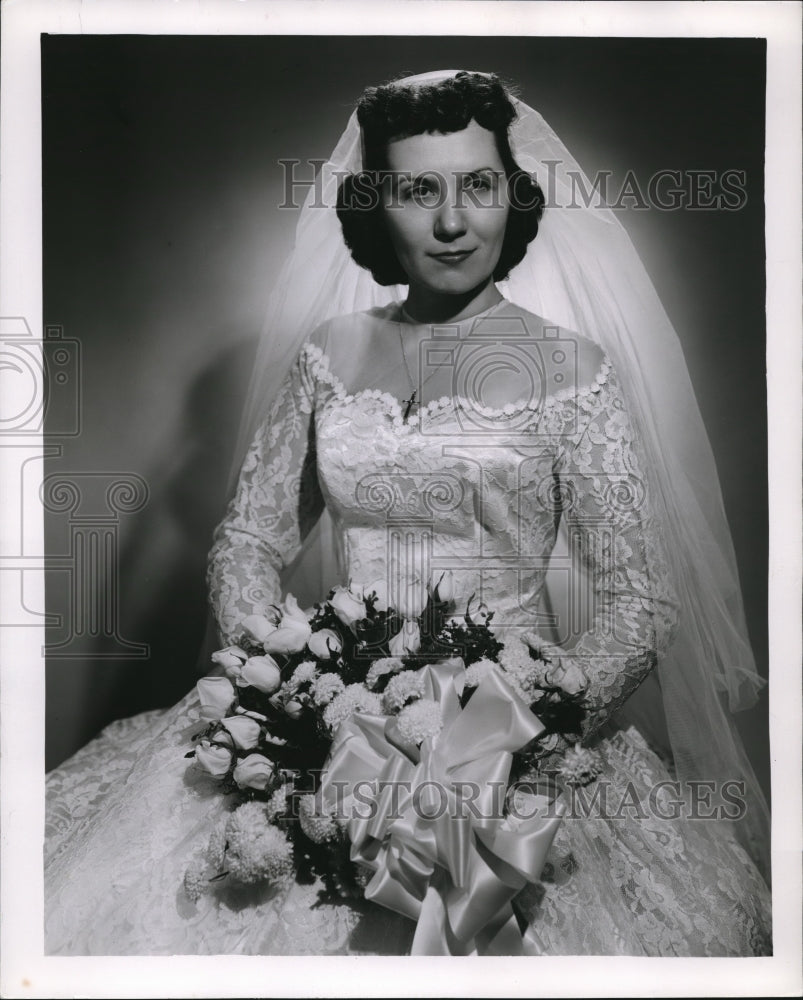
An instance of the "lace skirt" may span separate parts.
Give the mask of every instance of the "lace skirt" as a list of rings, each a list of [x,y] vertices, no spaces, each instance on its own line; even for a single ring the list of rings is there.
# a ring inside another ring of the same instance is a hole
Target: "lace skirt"
[[[283,955],[406,954],[415,931],[412,922],[374,904],[320,903],[320,885],[296,883],[281,892],[231,887],[191,902],[183,892],[183,871],[227,805],[215,786],[189,766],[183,756],[198,713],[194,691],[175,707],[111,724],[100,736],[48,776],[45,889],[45,948],[48,955],[176,955],[231,954]],[[606,810],[572,811],[561,824],[539,884],[527,888],[516,901],[519,912],[527,915],[529,947],[543,955],[746,956],[771,953],[769,890],[758,871],[722,822],[664,819],[658,810],[639,809],[658,781],[670,779],[667,770],[632,727],[600,741],[608,797]]]

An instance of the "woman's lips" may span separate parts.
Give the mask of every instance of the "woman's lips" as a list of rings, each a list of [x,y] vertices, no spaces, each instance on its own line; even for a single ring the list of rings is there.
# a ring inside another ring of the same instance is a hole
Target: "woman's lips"
[[[449,251],[438,253],[433,253],[429,255],[437,260],[446,263],[459,263],[467,259],[474,252],[474,248],[469,250],[455,251]]]

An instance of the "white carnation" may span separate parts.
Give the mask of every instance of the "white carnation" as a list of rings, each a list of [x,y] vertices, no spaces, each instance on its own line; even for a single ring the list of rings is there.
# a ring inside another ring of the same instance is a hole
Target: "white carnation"
[[[229,816],[225,815],[219,820],[213,829],[209,840],[206,852],[206,856],[210,866],[217,873],[222,871],[226,847],[226,830]]]
[[[381,714],[381,698],[376,694],[369,691],[361,684],[357,683],[348,686],[325,708],[323,718],[325,723],[332,732],[344,721],[356,712],[361,712],[375,714]]]
[[[566,751],[557,769],[567,784],[574,786],[586,786],[596,779],[602,770],[602,759],[597,751],[576,744]]]
[[[291,685],[296,688],[303,684],[313,682],[317,675],[317,671],[316,664],[311,661],[304,661],[296,667],[291,678]]]
[[[485,677],[497,670],[497,664],[493,661],[484,657],[467,667],[465,675],[465,687],[477,687]]]
[[[377,660],[372,663],[366,675],[365,682],[366,686],[371,689],[374,689],[379,679],[387,674],[398,673],[404,669],[402,660],[397,657],[385,657]]]
[[[507,681],[518,695],[525,703],[530,704],[538,696],[543,680],[544,663],[533,659],[527,646],[518,639],[507,639],[499,655],[499,664]]]
[[[229,873],[240,882],[249,883],[266,881],[273,885],[279,885],[289,880],[293,870],[292,845],[284,833],[268,821],[264,805],[255,801],[246,803],[235,810],[229,818],[226,829],[227,841],[226,862]]]
[[[334,818],[326,812],[321,803],[317,801],[315,796],[310,794],[301,797],[298,806],[299,821],[304,834],[315,843],[322,843],[333,839],[337,836],[339,828]]]
[[[443,726],[440,708],[437,702],[429,699],[420,699],[402,709],[397,718],[398,733],[405,742],[412,745],[419,746],[425,739],[437,736]]]
[[[271,796],[265,806],[265,813],[268,820],[272,822],[287,809],[288,786],[284,785],[278,788]]]
[[[209,888],[209,868],[206,858],[202,855],[198,855],[191,861],[184,874],[184,888],[188,898],[195,903]]]
[[[338,674],[328,672],[317,676],[311,685],[310,692],[316,706],[321,707],[328,705],[334,698],[345,690],[345,685],[342,679]]]
[[[417,672],[407,670],[393,676],[388,683],[383,695],[383,708],[389,715],[399,711],[411,700],[422,698],[424,693],[423,680]]]

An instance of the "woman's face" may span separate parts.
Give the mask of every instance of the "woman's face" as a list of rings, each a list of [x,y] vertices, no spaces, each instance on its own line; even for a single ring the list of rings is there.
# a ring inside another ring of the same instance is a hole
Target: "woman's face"
[[[464,131],[446,134],[423,134],[395,140],[387,146],[387,160],[391,175],[390,197],[386,198],[384,211],[389,234],[397,256],[408,278],[411,289],[430,295],[461,295],[486,284],[493,273],[501,253],[509,209],[506,178],[493,133],[472,120]]]

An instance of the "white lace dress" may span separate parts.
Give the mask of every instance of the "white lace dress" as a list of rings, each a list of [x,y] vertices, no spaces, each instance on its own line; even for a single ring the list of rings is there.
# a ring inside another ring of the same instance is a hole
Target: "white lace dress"
[[[531,947],[542,954],[763,955],[770,951],[769,890],[726,824],[672,818],[671,793],[667,768],[634,728],[617,729],[615,713],[654,667],[675,626],[675,600],[666,578],[659,531],[639,467],[638,446],[614,369],[596,347],[579,339],[575,383],[559,387],[564,358],[552,352],[542,373],[550,390],[521,404],[481,410],[461,395],[437,398],[404,423],[398,395],[366,388],[348,390],[341,380],[344,360],[387,333],[397,318],[390,308],[336,320],[303,347],[247,457],[237,492],[218,531],[210,562],[211,599],[225,640],[246,615],[264,611],[280,596],[279,577],[326,505],[333,520],[348,578],[365,583],[386,578],[392,552],[425,550],[429,566],[453,569],[458,608],[474,593],[482,597],[511,641],[518,627],[532,628],[561,516],[588,569],[593,615],[570,653],[589,677],[587,735],[601,755],[608,800],[621,805],[563,822],[539,884],[526,890],[517,904],[529,921]],[[232,889],[189,902],[182,888],[183,869],[227,803],[184,759],[199,708],[194,692],[173,708],[117,722],[48,777],[46,864],[46,951],[50,954],[400,954],[409,948],[413,924],[375,905],[318,904],[318,885],[297,883],[279,894]],[[539,319],[508,303],[494,315],[523,321],[533,338],[544,340],[545,328]]]

